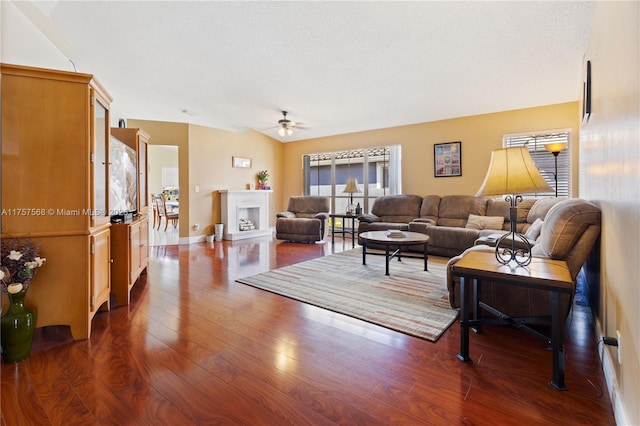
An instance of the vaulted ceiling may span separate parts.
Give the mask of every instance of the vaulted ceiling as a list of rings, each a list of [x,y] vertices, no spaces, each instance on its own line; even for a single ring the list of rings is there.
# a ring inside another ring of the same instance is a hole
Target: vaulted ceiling
[[[294,1],[282,2],[94,1],[88,2],[48,1],[34,3],[48,18],[64,41],[60,43],[79,71],[94,74],[107,87],[119,109],[130,118],[191,123],[241,132],[251,128],[282,140],[274,127],[286,109],[290,119],[306,124],[284,141],[290,141],[578,100],[581,70],[593,13],[593,2],[574,1],[462,2],[457,1],[401,2],[354,2]]]

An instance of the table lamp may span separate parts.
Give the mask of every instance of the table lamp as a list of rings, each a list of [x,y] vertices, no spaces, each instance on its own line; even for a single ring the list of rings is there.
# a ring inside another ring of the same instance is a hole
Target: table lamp
[[[555,185],[555,193],[556,199],[558,196],[558,157],[559,153],[567,148],[568,144],[565,142],[559,142],[555,143],[549,143],[544,145],[544,147],[547,151],[552,153],[554,155],[555,167],[554,173]]]
[[[510,232],[500,237],[496,243],[496,258],[500,264],[506,264],[514,260],[519,266],[527,266],[531,261],[531,245],[525,236],[516,231],[517,217],[517,203],[522,201],[521,193],[544,192],[553,192],[551,188],[539,172],[528,151],[524,146],[492,150],[490,165],[484,180],[475,196],[505,195],[505,201],[510,202]],[[519,239],[525,243],[526,248],[516,248],[516,239]],[[510,245],[501,246],[503,241],[511,237]]]
[[[346,209],[346,213],[351,215],[354,211],[353,200],[353,193],[362,193],[358,186],[357,179],[355,178],[348,178],[345,188],[342,193],[350,193],[350,202]]]

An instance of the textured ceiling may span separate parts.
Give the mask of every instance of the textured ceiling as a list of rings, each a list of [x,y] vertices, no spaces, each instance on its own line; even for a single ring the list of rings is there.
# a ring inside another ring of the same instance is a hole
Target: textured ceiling
[[[56,2],[35,2],[70,46],[69,56],[79,71],[95,74],[114,98],[118,108],[130,118],[191,123],[236,131],[255,129],[280,140],[276,129],[265,130],[282,118],[280,110],[288,110],[290,119],[306,124],[285,141],[289,141],[578,100],[582,62],[586,50],[593,9],[593,2],[394,2],[254,2],[168,1],[82,2],[60,1]]]

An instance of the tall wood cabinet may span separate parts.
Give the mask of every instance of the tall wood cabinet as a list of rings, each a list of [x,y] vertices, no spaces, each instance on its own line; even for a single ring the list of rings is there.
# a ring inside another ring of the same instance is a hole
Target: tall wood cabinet
[[[111,134],[137,151],[137,187],[138,215],[132,223],[112,224],[112,239],[111,248],[113,257],[112,272],[112,292],[116,298],[116,302],[120,305],[128,305],[130,301],[130,291],[137,280],[147,267],[149,254],[149,229],[148,210],[149,200],[147,175],[148,171],[147,158],[149,135],[139,128],[111,128]]]
[[[1,64],[2,136],[2,237],[29,237],[41,245],[41,255],[47,259],[32,282],[25,302],[37,310],[37,327],[52,325],[69,325],[74,339],[90,338],[92,318],[98,310],[110,308],[111,239],[108,192],[109,129],[109,109],[112,98],[92,75],[3,64]]]

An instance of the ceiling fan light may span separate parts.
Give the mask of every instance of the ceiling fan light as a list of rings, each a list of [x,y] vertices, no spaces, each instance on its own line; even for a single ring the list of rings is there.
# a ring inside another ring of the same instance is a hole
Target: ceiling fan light
[[[286,111],[282,111],[283,117],[282,119],[278,121],[279,128],[277,133],[281,136],[279,137],[291,136],[293,133],[293,127],[295,127],[295,122],[293,122],[287,119],[287,113]]]

